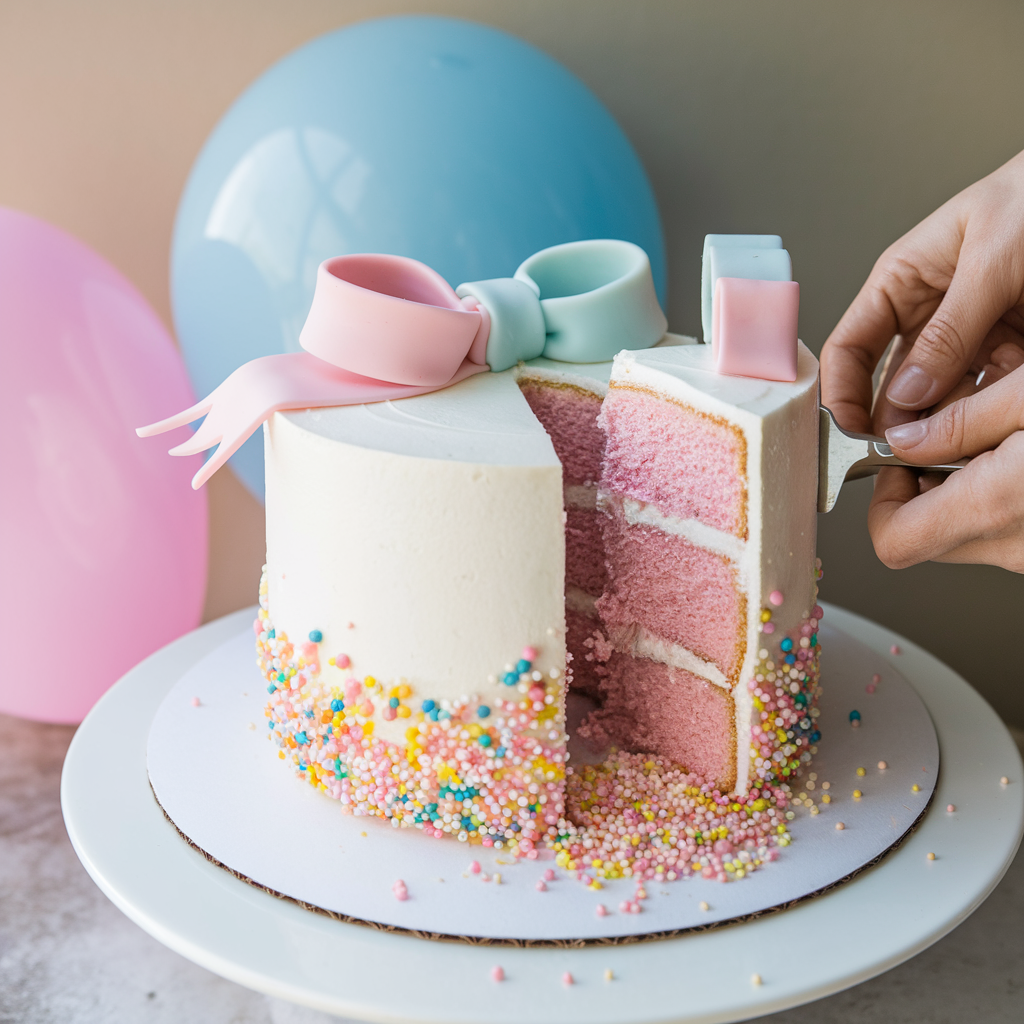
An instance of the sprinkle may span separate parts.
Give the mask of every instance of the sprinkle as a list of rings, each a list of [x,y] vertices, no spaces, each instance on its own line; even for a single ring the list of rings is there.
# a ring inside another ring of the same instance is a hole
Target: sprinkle
[[[522,659],[532,663],[537,658],[537,652],[535,648],[531,646],[527,646],[523,648],[522,655]]]
[[[853,790],[853,800],[860,800],[864,794],[858,789]]]
[[[201,703],[199,696],[193,696],[191,699],[191,705],[194,707],[199,707]]]
[[[481,870],[481,866],[479,862],[473,859],[469,866],[469,871],[474,874],[480,874]]]
[[[536,891],[541,892],[547,892],[547,887],[546,883],[542,880],[538,880],[535,885]]]
[[[503,968],[497,965],[491,969],[491,979],[496,982],[501,982],[505,980],[505,974]]]
[[[407,888],[403,880],[399,879],[392,885],[392,891],[396,899],[400,901],[404,901],[408,899],[408,893]]]
[[[1000,785],[1006,787],[1009,783],[1009,778],[1005,775],[1000,778]]]
[[[948,804],[946,809],[947,813],[953,813],[957,810],[954,804]]]
[[[871,681],[875,686],[881,682],[881,674],[875,673],[872,677]]]
[[[861,713],[857,710],[852,710],[849,714],[849,719],[852,725],[856,726],[860,724],[861,718]]]
[[[901,649],[899,645],[893,644],[890,648],[890,653],[893,655],[901,655]]]
[[[562,983],[565,985],[574,985],[574,980],[573,975],[567,971],[562,974]]]
[[[868,694],[873,694],[876,690],[876,686],[874,683],[870,683],[864,688]]]
[[[502,884],[502,877],[501,873],[496,872],[492,877],[494,884],[498,885]]]
[[[595,909],[595,913],[597,917],[605,917],[608,913],[607,909],[604,904],[598,904]]]
[[[914,793],[920,792],[920,786],[916,783],[912,785],[912,792],[916,792]]]
[[[835,825],[835,830],[839,831],[843,831],[845,828],[845,824],[842,822],[837,822]]]
[[[253,731],[255,731],[256,727],[254,722],[249,722],[247,726],[248,730]]]
[[[763,983],[762,977],[757,973],[751,974],[751,983],[755,986],[761,986]]]
[[[609,968],[604,971],[603,976],[604,980],[607,982],[614,980],[614,975],[613,970]]]
[[[866,775],[866,769],[863,767],[858,767],[856,770],[856,774],[858,777],[862,777]]]
[[[883,771],[887,770],[888,766],[887,762],[883,760],[880,760],[877,765],[878,769]]]
[[[309,641],[315,644],[319,644],[323,639],[323,634],[321,630],[317,629],[312,629],[308,635]]]
[[[709,904],[705,901],[701,901],[699,905],[699,909],[705,912],[710,910]]]
[[[548,882],[555,880],[555,873],[553,869],[549,868],[545,870],[543,876],[544,880]]]
[[[773,590],[769,595],[768,601],[775,607],[780,607],[784,602],[784,596],[782,592],[778,590]]]
[[[929,852],[927,855],[927,860],[932,861],[936,860],[936,854],[933,852]]]

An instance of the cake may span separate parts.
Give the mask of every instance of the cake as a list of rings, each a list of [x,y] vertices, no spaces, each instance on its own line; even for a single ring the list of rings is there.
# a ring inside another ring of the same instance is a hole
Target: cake
[[[449,309],[481,313],[466,337],[487,342],[488,373],[471,366],[450,386],[391,400],[266,411],[267,558],[255,628],[259,667],[267,679],[269,736],[296,773],[350,812],[535,858],[544,845],[592,885],[600,877],[742,877],[786,845],[787,780],[812,757],[818,684],[816,580],[817,360],[795,337],[794,283],[780,279],[778,255],[767,282],[743,267],[744,251],[778,249],[773,240],[745,247],[714,235],[732,254],[720,263],[738,277],[712,276],[713,345],[665,333],[646,265],[625,243],[573,243],[533,256],[512,279],[461,286]],[[579,737],[611,752],[601,764],[575,767],[567,762],[566,696],[570,689],[590,703]],[[758,377],[735,374],[756,363]],[[632,298],[615,296],[626,281]]]

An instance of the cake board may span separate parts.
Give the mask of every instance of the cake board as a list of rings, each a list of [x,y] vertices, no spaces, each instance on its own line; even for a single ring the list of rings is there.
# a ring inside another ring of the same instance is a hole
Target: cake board
[[[631,904],[638,883],[628,878],[605,882],[595,891],[555,864],[552,852],[541,848],[538,860],[517,859],[504,850],[430,837],[416,829],[398,829],[376,818],[345,815],[341,804],[303,783],[305,776],[281,760],[265,729],[266,684],[254,662],[252,631],[247,628],[217,647],[178,680],[159,707],[150,730],[147,754],[148,777],[163,811],[186,840],[212,860],[258,887],[342,918],[436,936],[504,942],[592,942],[667,935],[750,917],[798,901],[847,879],[882,856],[914,826],[929,804],[940,769],[935,729],[921,699],[901,674],[863,644],[824,621],[818,633],[831,666],[816,724],[825,736],[813,764],[793,789],[806,797],[787,814],[793,844],[776,850],[779,858],[733,884],[699,878],[647,882],[641,913],[622,912],[621,903]],[[571,765],[601,762],[607,752],[588,750],[570,739]],[[568,731],[583,717],[585,700],[569,698]],[[398,901],[391,888],[401,878],[409,899]],[[538,891],[546,868],[554,873]],[[850,711],[862,716],[853,728]]]
[[[226,977],[264,992],[333,1013],[368,1020],[463,1021],[723,1021],[744,1019],[825,996],[893,967],[941,937],[967,916],[993,888],[1014,856],[1022,827],[1021,766],[1016,747],[989,707],[958,676],[931,656],[879,626],[832,607],[826,620],[853,635],[906,676],[922,696],[936,727],[944,764],[932,808],[900,848],[844,886],[787,910],[745,924],[632,945],[518,949],[435,942],[334,921],[252,888],[209,862],[182,842],[153,799],[145,771],[145,741],[155,712],[171,687],[192,666],[246,624],[249,612],[227,617],[183,638],[144,662],[108,693],[81,727],[68,754],[61,794],[71,840],[92,877],[124,912],[171,948]],[[508,979],[498,987],[489,974],[499,962]],[[562,985],[563,972],[571,971],[575,985]],[[894,642],[904,649],[899,657],[888,653]],[[602,980],[609,968],[616,980]],[[750,984],[756,972],[764,984]]]

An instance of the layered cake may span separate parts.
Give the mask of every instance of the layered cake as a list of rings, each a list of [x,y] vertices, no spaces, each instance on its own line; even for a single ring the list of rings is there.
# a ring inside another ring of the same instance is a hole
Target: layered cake
[[[392,399],[381,381],[335,376],[327,383],[376,398],[300,410],[280,402],[265,413],[267,559],[255,629],[259,665],[268,682],[268,734],[297,775],[353,813],[534,858],[545,844],[587,883],[607,878],[743,877],[789,841],[785,818],[790,778],[814,752],[818,670],[816,585],[817,361],[796,339],[796,287],[779,269],[789,258],[775,253],[766,279],[756,277],[762,252],[779,250],[774,238],[713,236],[706,268],[713,301],[711,346],[665,333],[642,251],[621,242],[572,243],[534,256],[512,278],[433,292],[429,300],[464,331],[469,355],[450,384]],[[605,758],[589,765],[567,763],[566,698],[570,688],[589,704],[578,735]],[[407,304],[428,302],[422,282]],[[383,289],[363,274],[360,289]]]

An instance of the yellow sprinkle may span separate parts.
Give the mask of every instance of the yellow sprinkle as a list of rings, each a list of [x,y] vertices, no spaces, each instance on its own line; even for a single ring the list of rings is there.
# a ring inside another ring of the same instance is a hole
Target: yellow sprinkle
[[[933,852],[929,852],[927,855],[927,859],[933,862],[936,858],[936,854]]]
[[[409,718],[411,714],[411,709],[406,705],[401,705],[396,709],[397,717],[404,718]]]
[[[863,794],[860,790],[853,790],[853,800],[860,800]]]
[[[763,984],[763,980],[759,974],[756,973],[751,976],[751,983],[755,986],[760,986]]]
[[[768,609],[764,609],[761,613],[760,617],[762,622],[767,622],[771,620],[772,616],[772,612]]]
[[[364,685],[367,687],[371,687],[376,685],[377,681],[375,677],[369,675],[364,678]]]
[[[711,906],[705,901],[701,901],[698,908],[702,911],[709,911]]]
[[[829,804],[831,801],[830,794],[826,793],[821,796],[821,802],[824,804]]]
[[[866,775],[866,771],[864,767],[857,767],[856,772],[857,776],[862,777]]]
[[[915,792],[920,792],[920,787],[919,785],[915,783],[912,787],[912,791]]]
[[[613,971],[610,969],[606,969],[603,976],[605,981],[608,982],[613,981],[614,977]]]

